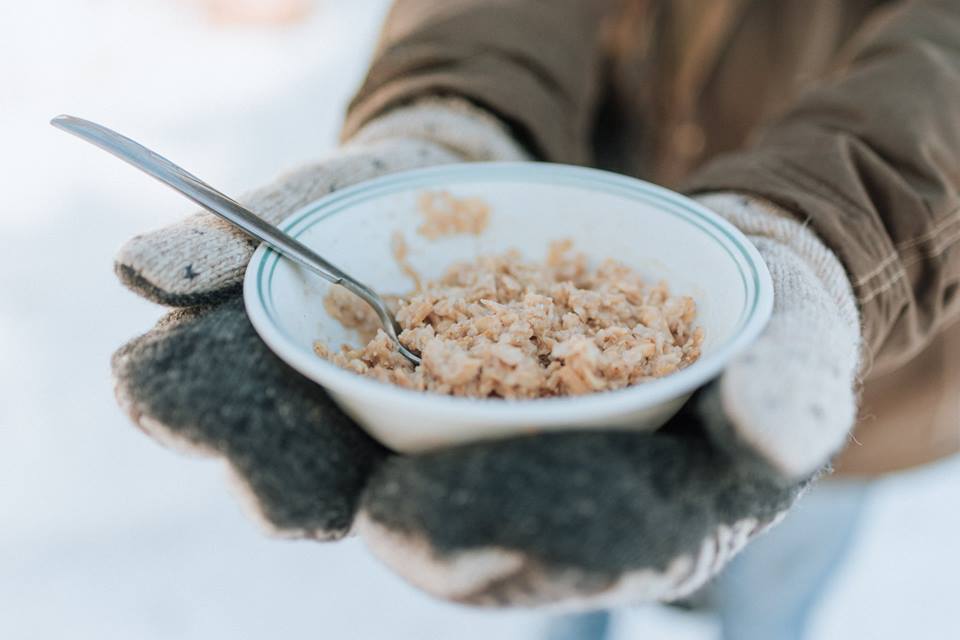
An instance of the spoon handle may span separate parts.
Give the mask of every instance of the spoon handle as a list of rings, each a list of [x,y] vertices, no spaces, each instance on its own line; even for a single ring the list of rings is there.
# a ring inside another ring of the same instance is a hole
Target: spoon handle
[[[236,225],[250,235],[272,247],[284,255],[335,284],[345,284],[349,282],[360,288],[367,288],[298,241],[256,215],[237,202],[165,158],[134,141],[104,126],[83,119],[61,114],[51,121],[52,125],[99,147],[171,187],[206,209]]]
[[[415,364],[420,364],[419,356],[401,344],[398,337],[400,328],[385,302],[376,292],[347,274],[277,227],[265,221],[238,203],[180,167],[136,142],[102,125],[68,115],[60,115],[51,120],[52,125],[76,136],[108,152],[169,186],[211,212],[225,219],[255,238],[265,243],[283,255],[334,284],[340,284],[367,302],[376,312],[386,333],[397,345],[401,354]]]

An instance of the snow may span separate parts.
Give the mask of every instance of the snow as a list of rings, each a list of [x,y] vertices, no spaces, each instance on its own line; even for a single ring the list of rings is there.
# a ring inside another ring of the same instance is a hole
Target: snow
[[[434,601],[409,587],[371,559],[357,540],[331,545],[268,539],[242,512],[219,464],[166,452],[134,429],[113,403],[107,360],[121,342],[150,326],[163,310],[124,291],[111,274],[112,255],[128,236],[171,221],[190,210],[179,197],[112,158],[48,126],[47,120],[61,111],[98,120],[156,148],[229,193],[237,193],[332,148],[346,101],[359,81],[386,3],[381,0],[320,0],[306,24],[287,27],[223,27],[207,23],[195,0],[42,0],[14,2],[0,3],[0,79],[0,181],[5,195],[0,220],[5,262],[0,278],[0,639],[40,639],[329,637],[334,638],[534,638],[546,619],[541,613],[477,611]],[[937,638],[958,627],[956,576],[960,567],[960,463],[951,462],[881,482],[875,493],[864,529],[842,577],[833,585],[817,617],[813,638]],[[647,606],[624,613],[615,624],[618,637],[712,638],[712,620]]]

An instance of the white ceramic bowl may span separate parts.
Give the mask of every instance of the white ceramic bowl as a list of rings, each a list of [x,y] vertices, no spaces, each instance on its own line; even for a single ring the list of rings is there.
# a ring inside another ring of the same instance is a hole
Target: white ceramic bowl
[[[335,348],[344,342],[357,344],[358,338],[326,313],[322,301],[329,285],[261,245],[246,271],[244,293],[246,308],[256,330],[273,351],[302,374],[322,385],[342,408],[379,441],[398,451],[415,452],[469,441],[562,429],[611,427],[647,430],[656,428],[677,411],[692,391],[718,374],[728,361],[758,335],[771,314],[773,296],[771,278],[758,252],[736,228],[688,198],[648,183],[598,170],[543,163],[488,163],[451,165],[390,175],[333,193],[301,209],[281,224],[281,228],[380,293],[403,293],[413,288],[392,257],[390,236],[400,229],[410,248],[409,260],[423,277],[438,277],[452,262],[517,247],[526,259],[543,259],[550,241],[572,237],[575,247],[597,261],[611,256],[633,267],[652,280],[666,279],[673,293],[693,296],[698,306],[697,322],[706,332],[700,359],[689,367],[667,377],[621,390],[574,397],[514,401],[465,399],[407,390],[344,371],[315,355],[312,345],[318,339]],[[480,236],[461,235],[429,240],[414,232],[422,220],[416,200],[424,190],[447,190],[457,197],[478,196],[491,206],[490,224]]]

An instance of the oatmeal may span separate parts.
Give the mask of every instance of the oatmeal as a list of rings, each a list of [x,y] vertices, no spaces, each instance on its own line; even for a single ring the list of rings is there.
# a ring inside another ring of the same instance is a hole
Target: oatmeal
[[[573,251],[571,242],[553,243],[545,263],[524,262],[516,251],[452,265],[441,279],[424,283],[422,289],[407,297],[395,300],[397,319],[403,330],[399,337],[405,346],[421,352],[422,363],[416,368],[404,358],[378,326],[376,316],[367,305],[339,286],[332,288],[325,303],[328,312],[348,327],[357,329],[367,345],[358,349],[344,345],[338,353],[317,342],[317,354],[353,372],[411,389],[460,396],[513,399],[573,395],[618,389],[667,375],[692,364],[699,356],[703,333],[693,325],[697,307],[691,297],[671,296],[665,283],[647,284],[633,269],[610,259],[591,269],[585,255]]]

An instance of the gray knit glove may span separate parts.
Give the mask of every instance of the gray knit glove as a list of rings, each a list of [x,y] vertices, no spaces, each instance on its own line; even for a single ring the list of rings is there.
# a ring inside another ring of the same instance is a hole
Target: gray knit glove
[[[825,362],[850,389],[856,349],[856,313],[840,319],[830,313],[833,293],[807,259],[777,238],[759,242],[777,282],[777,310],[769,332],[716,383],[700,393],[673,422],[654,433],[585,430],[474,444],[415,456],[396,456],[372,440],[337,409],[321,388],[294,372],[267,349],[248,323],[240,296],[240,279],[254,244],[208,215],[200,214],[176,226],[133,239],[119,254],[116,270],[125,284],[152,300],[185,308],[172,312],[151,331],[118,350],[113,362],[118,400],[139,427],[160,441],[224,458],[262,519],[279,535],[333,540],[356,530],[376,555],[415,585],[446,599],[479,604],[606,604],[680,598],[704,583],[748,540],[774,522],[796,498],[805,482],[839,445],[851,420],[844,402],[823,402],[821,387],[806,380],[809,369],[791,373],[788,382],[807,389],[798,401],[776,384],[756,385],[794,346],[783,333],[822,330],[821,321],[838,326],[853,318],[853,334],[823,344],[850,346],[851,362],[817,348],[804,362]],[[503,127],[486,115],[459,102],[435,101],[398,110],[367,127],[348,147],[318,165],[296,172],[248,200],[254,210],[274,222],[334,188],[377,174],[437,162],[522,157]],[[790,449],[813,424],[830,435],[799,451]],[[804,230],[830,266],[837,261]],[[718,197],[748,218],[731,196]],[[773,214],[760,208],[753,212],[763,221]],[[812,308],[815,318],[803,324]]]

